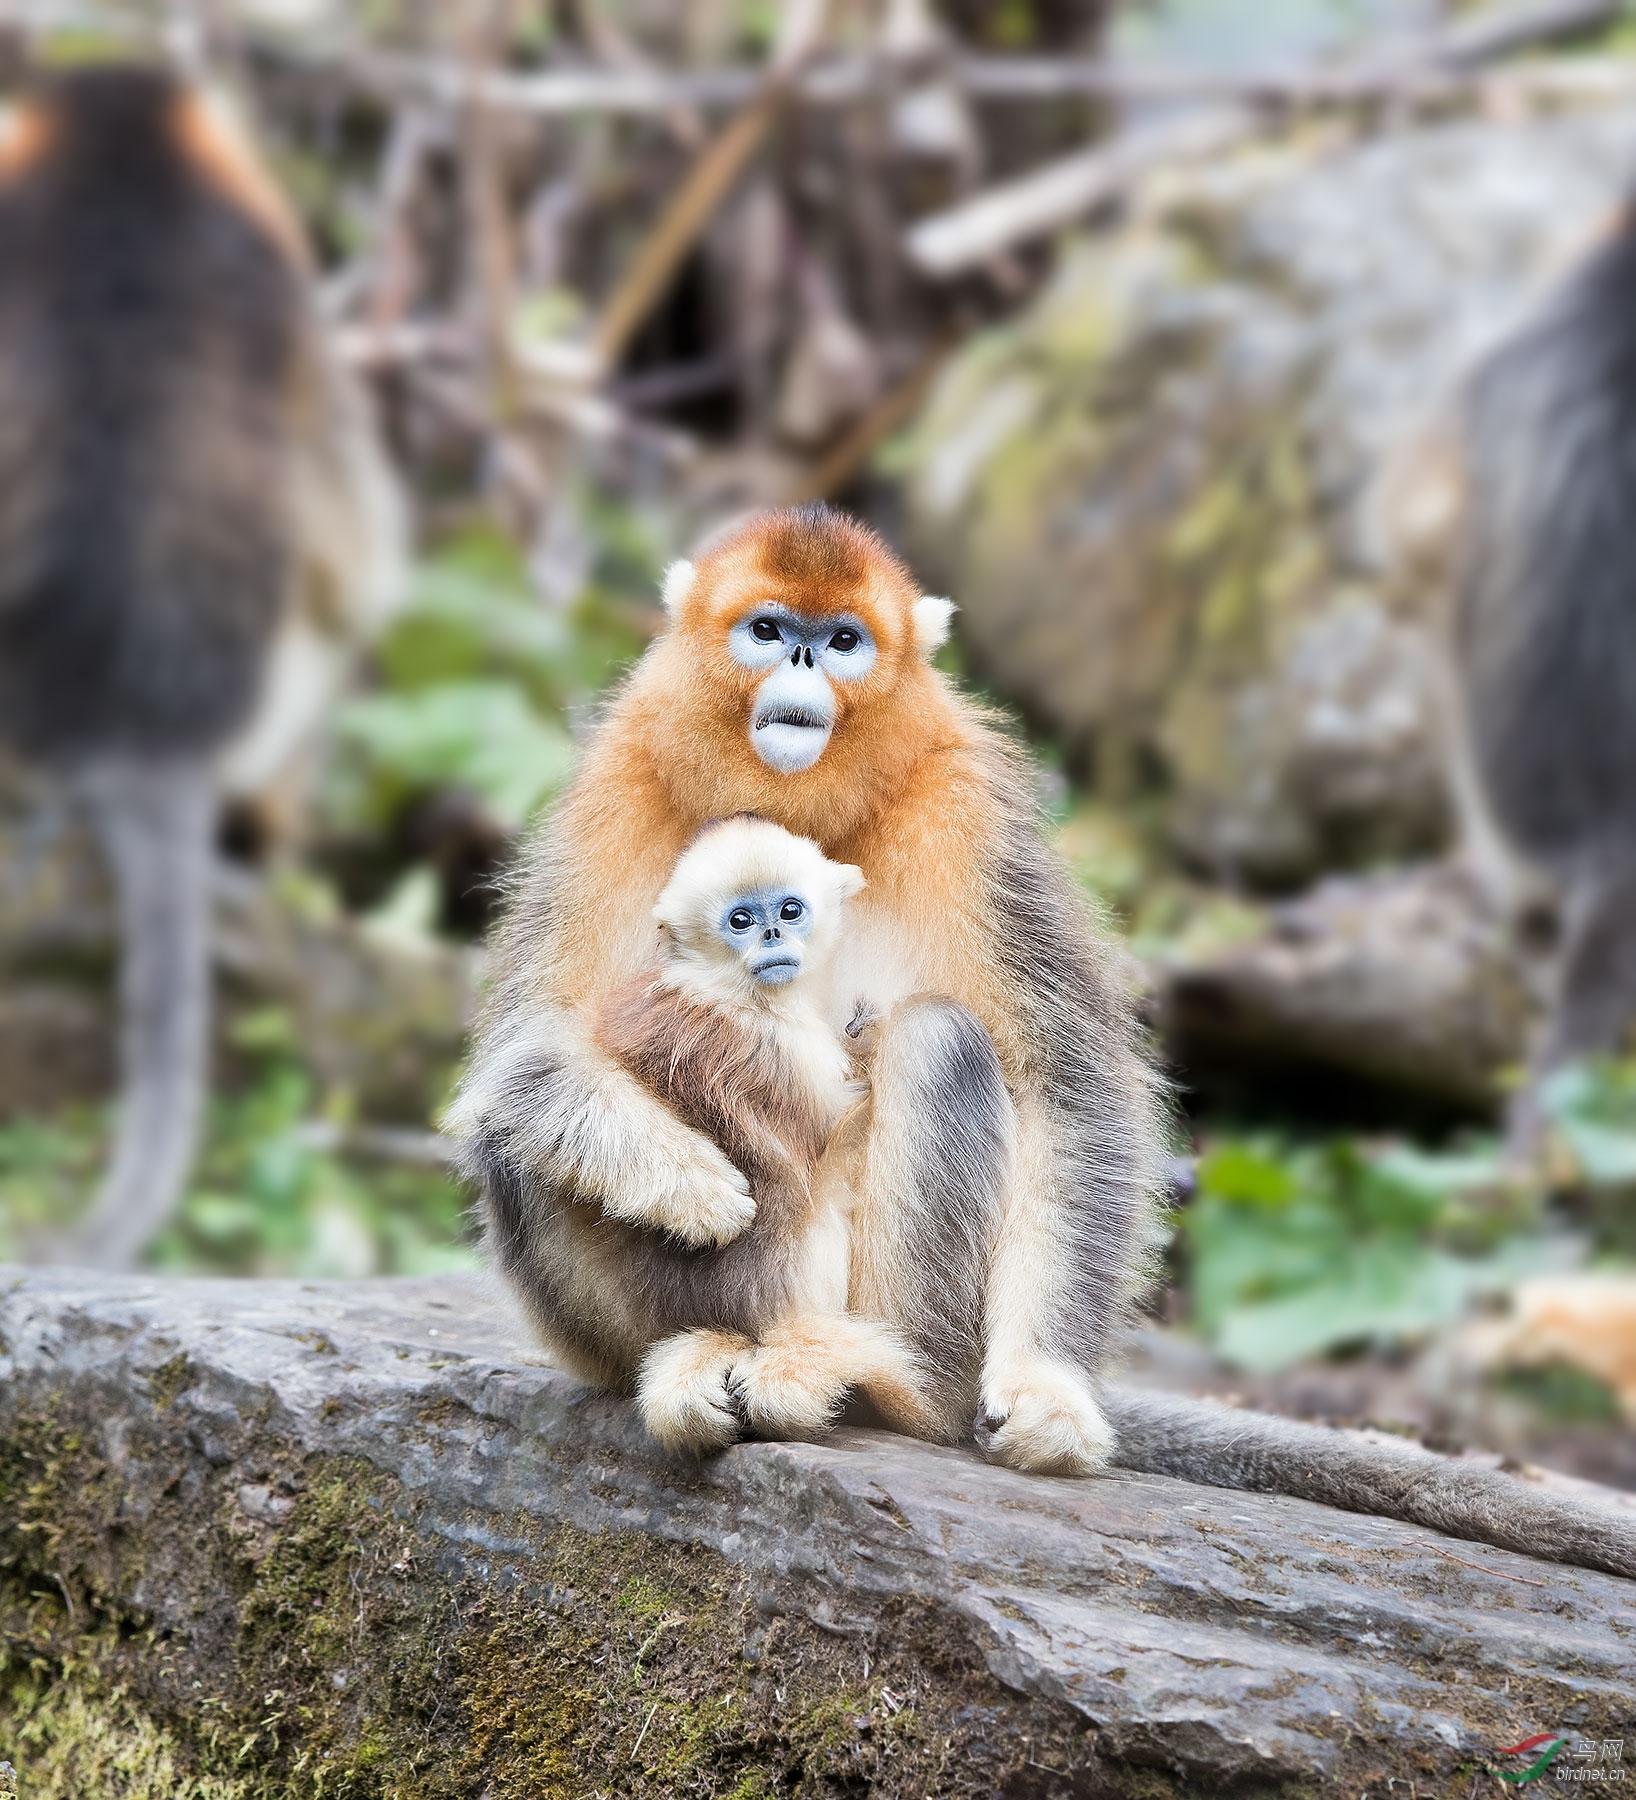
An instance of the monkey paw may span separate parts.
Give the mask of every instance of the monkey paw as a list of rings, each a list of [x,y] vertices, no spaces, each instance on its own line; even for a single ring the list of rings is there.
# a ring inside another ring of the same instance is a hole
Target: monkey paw
[[[1079,1475],[1095,1474],[1109,1463],[1115,1447],[1114,1434],[1082,1374],[1071,1366],[1039,1357],[1007,1373],[985,1372],[982,1401],[975,1422],[975,1438],[991,1459],[1028,1472]]]
[[[719,1247],[739,1237],[755,1219],[756,1205],[742,1176],[733,1171],[734,1182],[706,1176],[679,1188],[661,1222],[667,1230],[691,1247]]]
[[[806,1438],[822,1433],[831,1423],[845,1398],[848,1383],[829,1366],[829,1359],[796,1341],[756,1346],[736,1359],[729,1385],[733,1398],[751,1431],[766,1438]]]
[[[754,1220],[756,1209],[746,1178],[707,1139],[654,1147],[650,1178],[637,1184],[640,1200],[621,1199],[604,1203],[603,1212],[624,1222],[664,1230],[692,1248],[716,1247],[735,1240]]]
[[[741,1417],[730,1384],[735,1361],[749,1345],[749,1340],[737,1334],[697,1330],[678,1333],[651,1346],[644,1358],[638,1379],[637,1402],[647,1431],[667,1450],[676,1454],[701,1454],[725,1447],[741,1436]]]

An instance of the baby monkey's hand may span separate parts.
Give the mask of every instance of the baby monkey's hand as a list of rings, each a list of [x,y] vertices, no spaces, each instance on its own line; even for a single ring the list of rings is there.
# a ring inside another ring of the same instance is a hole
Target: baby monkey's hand
[[[852,1058],[855,1075],[866,1079],[878,1047],[883,1014],[868,999],[861,997],[855,1003],[853,1012],[844,1029],[848,1049]]]

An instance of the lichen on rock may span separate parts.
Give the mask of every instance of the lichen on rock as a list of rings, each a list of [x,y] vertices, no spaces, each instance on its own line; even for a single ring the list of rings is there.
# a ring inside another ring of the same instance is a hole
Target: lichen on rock
[[[1081,241],[1027,312],[979,339],[952,362],[896,463],[907,478],[911,530],[924,561],[962,605],[964,638],[977,670],[1093,772],[1110,798],[1147,785],[1170,793],[1169,830],[1184,856],[1205,872],[1273,889],[1293,889],[1321,872],[1439,848],[1449,829],[1431,648],[1438,585],[1394,568],[1382,499],[1473,357],[1509,328],[1619,201],[1636,153],[1636,128],[1624,113],[1590,110],[1495,124],[1461,119],[1353,143],[1333,132],[1228,157],[1212,170],[1155,179],[1113,231]]]

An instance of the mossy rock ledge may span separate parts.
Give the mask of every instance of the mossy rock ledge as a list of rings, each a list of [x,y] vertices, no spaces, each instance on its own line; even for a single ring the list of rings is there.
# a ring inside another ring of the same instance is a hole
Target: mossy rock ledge
[[[197,1281],[0,1270],[0,1747],[27,1798],[314,1796],[539,1797],[1309,1794],[1399,1791],[1464,1797],[1497,1749],[1548,1727],[1616,1738],[1636,1722],[1636,1591],[1630,1584],[1311,1505],[1120,1473],[1088,1483],[1023,1477],[962,1453],[850,1428],[819,1444],[748,1444],[699,1465],[676,1466],[649,1448],[630,1409],[544,1365],[501,1300],[472,1279],[327,1283]]]

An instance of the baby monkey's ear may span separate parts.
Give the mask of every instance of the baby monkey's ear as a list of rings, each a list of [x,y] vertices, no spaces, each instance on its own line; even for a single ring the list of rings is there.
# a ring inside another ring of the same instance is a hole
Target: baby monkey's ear
[[[665,612],[673,619],[677,616],[680,606],[693,585],[696,575],[695,565],[690,561],[684,559],[673,562],[667,569],[662,583],[661,600]]]
[[[955,604],[946,598],[927,595],[918,600],[911,609],[916,646],[923,658],[929,659],[948,638],[952,616],[956,609]]]
[[[844,901],[853,897],[866,887],[867,883],[860,869],[853,865],[834,865],[834,879],[836,901]]]

